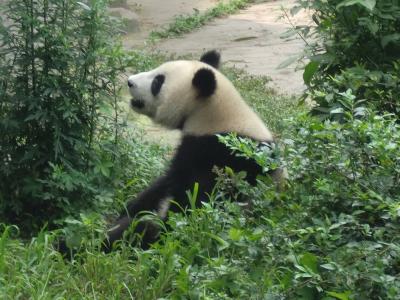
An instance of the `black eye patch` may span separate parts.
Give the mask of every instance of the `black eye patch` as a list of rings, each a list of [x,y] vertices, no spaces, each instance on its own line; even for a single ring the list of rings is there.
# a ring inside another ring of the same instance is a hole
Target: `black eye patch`
[[[153,95],[154,96],[158,95],[165,80],[165,76],[163,75],[157,75],[153,80],[151,86],[151,91]]]

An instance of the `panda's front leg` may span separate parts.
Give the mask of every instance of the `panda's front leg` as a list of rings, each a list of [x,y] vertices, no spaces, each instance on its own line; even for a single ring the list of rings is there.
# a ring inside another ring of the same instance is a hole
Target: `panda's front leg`
[[[107,237],[103,244],[103,251],[107,253],[110,252],[115,241],[122,239],[124,233],[130,226],[137,214],[143,211],[150,211],[157,212],[162,205],[162,202],[169,197],[170,189],[170,179],[167,175],[158,178],[152,185],[138,195],[135,199],[128,202],[126,206],[126,209],[120,216],[107,233]],[[158,230],[155,225],[150,222],[143,221],[138,223],[135,229],[135,232],[144,234],[141,245],[142,247],[147,248],[150,243],[154,242],[158,234]]]
[[[129,201],[126,206],[126,211],[124,216],[127,212],[129,216],[134,217],[140,212],[145,211],[157,211],[161,203],[165,198],[169,196],[170,192],[171,184],[170,176],[166,175],[160,177],[155,181],[145,190],[138,195],[136,199]]]

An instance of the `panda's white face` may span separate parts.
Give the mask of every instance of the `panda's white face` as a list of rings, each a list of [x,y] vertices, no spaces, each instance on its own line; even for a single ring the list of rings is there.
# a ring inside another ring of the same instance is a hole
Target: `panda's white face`
[[[133,110],[137,112],[148,116],[158,123],[171,128],[179,128],[181,124],[187,116],[201,104],[198,100],[199,95],[199,91],[193,84],[193,79],[197,71],[202,68],[206,68],[213,74],[212,68],[201,62],[197,61],[171,61],[163,64],[157,68],[150,71],[137,74],[129,77],[128,82],[129,89],[132,96],[130,104]]]
[[[165,79],[165,75],[161,74],[155,75],[153,70],[152,72],[146,72],[135,75],[129,77],[128,82],[129,89],[132,96],[131,103],[131,107],[136,111],[143,114],[147,115],[152,118],[155,114],[155,113],[160,102],[158,96],[164,83]]]

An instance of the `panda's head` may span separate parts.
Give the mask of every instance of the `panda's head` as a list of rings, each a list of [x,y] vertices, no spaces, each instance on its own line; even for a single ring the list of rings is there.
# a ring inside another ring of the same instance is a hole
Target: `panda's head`
[[[132,108],[137,112],[148,116],[158,123],[169,128],[182,130],[184,134],[198,136],[229,132],[233,132],[259,140],[268,141],[272,140],[272,136],[259,117],[250,108],[242,98],[231,82],[218,70],[220,59],[219,53],[215,51],[209,51],[203,55],[199,61],[187,61],[183,60],[166,62],[154,70],[130,76],[128,80],[128,85],[132,98],[130,103]]]
[[[170,128],[181,128],[186,120],[191,114],[195,110],[201,107],[210,98],[215,94],[217,88],[219,75],[217,70],[220,60],[219,52],[211,51],[204,54],[199,61],[187,61],[183,60],[166,62],[157,68],[150,71],[137,74],[130,76],[128,80],[128,85],[132,98],[130,102],[132,109],[139,113],[147,115],[156,122]]]

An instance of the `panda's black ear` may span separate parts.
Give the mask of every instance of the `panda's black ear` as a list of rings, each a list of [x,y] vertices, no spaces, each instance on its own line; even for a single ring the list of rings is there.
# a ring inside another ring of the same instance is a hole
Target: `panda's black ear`
[[[201,56],[200,61],[210,65],[215,68],[217,69],[219,68],[220,60],[220,52],[219,54],[216,50],[212,50],[205,53]]]
[[[193,86],[198,90],[200,98],[201,97],[208,97],[210,96],[215,92],[217,84],[215,75],[213,71],[211,69],[207,68],[202,68],[198,70],[197,71],[194,76],[192,82]]]

